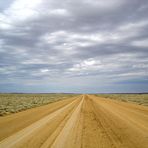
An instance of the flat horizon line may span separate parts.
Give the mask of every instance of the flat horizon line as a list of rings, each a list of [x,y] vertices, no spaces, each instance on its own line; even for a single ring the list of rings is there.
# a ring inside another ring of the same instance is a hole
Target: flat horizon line
[[[108,92],[104,93],[106,92],[102,92],[100,93],[101,92],[96,93],[98,92],[94,93],[83,93],[69,92],[0,92],[0,94],[148,94],[148,92]]]

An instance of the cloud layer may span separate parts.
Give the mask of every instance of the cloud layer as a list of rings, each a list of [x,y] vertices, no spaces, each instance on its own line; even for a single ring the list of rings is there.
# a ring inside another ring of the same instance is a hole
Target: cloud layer
[[[2,0],[0,3],[0,91],[48,92],[104,92],[137,92],[148,91],[148,18],[148,0],[134,0],[130,1],[126,0],[51,0]]]

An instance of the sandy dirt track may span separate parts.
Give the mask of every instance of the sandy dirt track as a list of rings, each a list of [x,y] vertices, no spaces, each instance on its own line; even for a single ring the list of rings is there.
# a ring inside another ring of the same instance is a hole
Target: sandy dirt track
[[[143,106],[112,100],[101,98],[91,95],[80,95],[80,96],[62,101],[54,103],[41,107],[29,110],[8,116],[0,118],[0,148],[54,148],[147,148],[148,144],[148,108]]]

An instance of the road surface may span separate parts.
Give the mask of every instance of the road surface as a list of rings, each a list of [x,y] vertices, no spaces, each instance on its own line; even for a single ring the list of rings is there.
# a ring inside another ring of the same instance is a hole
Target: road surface
[[[118,101],[109,99],[101,98],[91,95],[81,95],[76,97],[75,97],[40,107],[39,107],[8,116],[4,117],[0,117],[0,148],[148,148],[148,107]]]

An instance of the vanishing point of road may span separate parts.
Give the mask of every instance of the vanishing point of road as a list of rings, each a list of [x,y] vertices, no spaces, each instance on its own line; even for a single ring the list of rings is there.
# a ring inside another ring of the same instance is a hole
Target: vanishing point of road
[[[137,105],[130,103],[123,102],[97,97],[93,95],[81,95],[71,98],[60,101],[43,106],[31,109],[7,116],[3,117],[0,117],[0,148],[148,148],[148,107]]]

